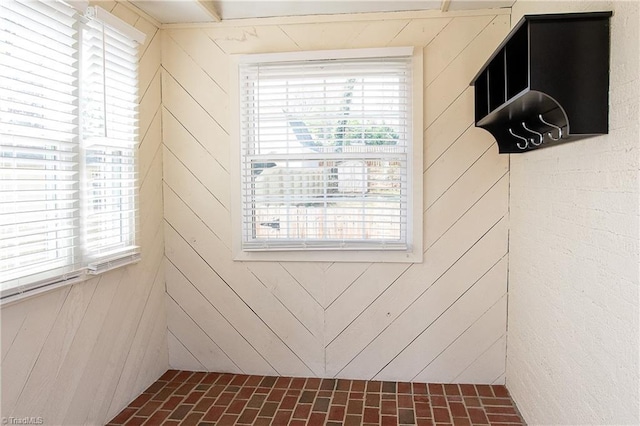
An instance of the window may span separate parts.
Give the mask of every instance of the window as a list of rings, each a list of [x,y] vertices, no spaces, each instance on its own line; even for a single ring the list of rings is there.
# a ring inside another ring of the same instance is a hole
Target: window
[[[239,60],[238,79],[239,186],[236,217],[239,238],[235,248],[236,259],[306,259],[300,252],[314,251],[313,259],[352,260],[421,261],[422,212],[421,193],[422,167],[421,90],[421,60],[412,48],[391,48],[242,56]]]
[[[86,273],[97,273],[137,259],[136,224],[137,70],[137,43],[145,36],[100,8],[87,8],[86,17],[79,15],[74,7],[62,2],[10,1],[0,3],[0,283],[2,299],[80,277]]]

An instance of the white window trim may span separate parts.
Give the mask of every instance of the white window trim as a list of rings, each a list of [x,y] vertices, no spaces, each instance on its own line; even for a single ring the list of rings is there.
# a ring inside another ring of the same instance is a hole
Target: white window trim
[[[314,51],[243,55],[231,55],[230,84],[231,138],[230,165],[232,179],[231,202],[232,253],[234,261],[310,261],[333,262],[368,262],[421,263],[423,258],[423,98],[423,57],[422,50],[411,47],[401,48],[380,48]],[[320,250],[316,249],[287,251],[242,251],[242,224],[240,211],[242,211],[240,122],[240,109],[239,96],[240,92],[239,69],[240,64],[248,62],[305,60],[322,59],[359,58],[408,55],[412,54],[413,93],[412,123],[411,170],[413,182],[412,193],[412,204],[408,210],[411,227],[410,249],[406,250],[382,250],[378,249],[364,250]]]

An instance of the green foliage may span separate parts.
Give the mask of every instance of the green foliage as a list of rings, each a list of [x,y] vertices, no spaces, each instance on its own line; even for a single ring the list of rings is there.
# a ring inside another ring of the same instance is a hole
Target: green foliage
[[[289,114],[289,122],[301,143],[306,146],[329,146],[370,145],[396,145],[399,139],[398,133],[391,127],[379,122],[367,122],[360,119],[351,118],[351,111],[354,86],[356,82],[355,78],[346,80],[342,97],[339,103],[341,117],[330,120],[313,120],[303,121],[295,118],[294,114]]]
[[[360,139],[363,140],[365,145],[395,145],[400,136],[391,127],[385,126],[371,126],[373,127],[357,128],[348,133],[346,138],[349,142]]]
[[[363,125],[357,120],[345,120],[345,123],[340,123],[339,127],[334,126],[318,127],[313,127],[308,132],[313,135],[313,146],[345,146],[361,144],[370,145],[396,145],[399,138],[399,136],[394,129],[388,126],[373,125],[369,126]]]

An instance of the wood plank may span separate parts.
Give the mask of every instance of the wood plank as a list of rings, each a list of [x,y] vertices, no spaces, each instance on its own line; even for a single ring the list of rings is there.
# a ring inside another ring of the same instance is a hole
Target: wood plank
[[[388,45],[391,46],[425,46],[429,44],[437,34],[451,22],[452,18],[446,17],[438,17],[440,18],[420,19],[412,19],[393,39]]]
[[[380,371],[404,348],[408,346],[426,330],[471,287],[507,253],[506,243],[507,229],[507,222],[503,220],[492,229],[429,287],[425,288],[417,298],[389,326],[385,325],[366,347],[352,359],[340,373],[342,376],[353,375],[357,377],[372,377]],[[406,374],[403,379],[413,378]],[[389,298],[387,303],[393,303],[393,299]]]
[[[505,385],[506,383],[506,375],[504,372],[503,374],[493,381],[491,384],[496,385]]]
[[[205,371],[235,372],[239,369],[218,346],[210,337],[205,334],[197,323],[169,296],[167,299],[167,318],[170,331],[198,361],[204,367]],[[177,368],[184,369],[181,365]]]
[[[388,380],[390,376],[401,377],[405,380],[412,381],[418,380],[417,376],[421,369],[432,360],[458,336],[492,306],[506,294],[506,284],[507,266],[506,257],[497,264],[465,293],[416,339],[402,351],[375,377],[379,380]],[[421,378],[428,382],[433,379],[422,374]],[[497,364],[504,365],[504,359]]]
[[[138,80],[139,96],[142,98],[148,90],[155,76],[159,73],[161,56],[161,38],[160,33],[155,33],[151,38],[147,40],[148,45],[144,54],[140,57],[138,65]]]
[[[159,232],[162,233],[162,228],[161,226],[163,218],[162,203],[162,182],[150,179],[146,179],[140,193],[139,201],[141,209],[139,225],[140,229],[138,237],[142,257],[146,257],[154,248],[152,244]],[[161,176],[162,156],[161,151],[157,155],[150,172],[150,176]],[[158,242],[163,243],[162,238]]]
[[[164,175],[164,181],[194,212],[206,225],[212,231],[219,237],[227,249],[231,249],[232,240],[231,229],[228,225],[230,221],[230,212],[220,202],[176,157],[173,153],[165,148],[163,157]]]
[[[139,111],[138,117],[139,121],[139,134],[142,135],[146,134],[152,121],[157,114],[161,103],[161,73],[157,71],[151,81],[149,87],[141,98],[138,111]]]
[[[457,376],[474,363],[476,359],[492,346],[497,340],[506,335],[506,310],[507,298],[506,294],[470,327],[466,330],[448,347],[430,363],[416,376],[415,380],[442,383],[455,383]]]
[[[354,39],[369,25],[365,22],[335,22],[333,23],[311,24],[297,24],[283,25],[279,27],[295,42],[297,47],[301,50],[340,49],[347,47],[350,40]]]
[[[145,368],[140,370],[137,379],[135,387],[131,391],[129,400],[132,400],[140,394],[140,389],[144,390],[155,381],[169,368],[168,333],[166,314],[166,295],[164,282],[162,282],[160,289],[162,295],[163,311],[158,313],[157,318],[153,323],[153,329],[149,345],[145,349],[144,357],[142,361],[142,366],[153,366],[153,368]],[[123,406],[119,406],[112,404],[113,410],[111,418],[120,412]]]
[[[359,278],[371,265],[370,263],[346,262],[334,262],[324,271],[325,281],[325,308],[329,307],[333,302]]]
[[[230,206],[231,190],[230,177],[229,172],[224,169],[197,140],[192,137],[187,131],[171,114],[165,113],[163,121],[164,138],[164,147],[170,151],[206,188],[228,212]],[[224,215],[219,219],[221,220],[228,215]],[[165,166],[165,172],[170,171]]]
[[[245,265],[267,288],[298,320],[301,323],[314,335],[319,342],[322,342],[324,325],[324,309],[306,290],[303,286],[299,283],[277,262],[246,262]]]
[[[42,416],[53,424],[64,424],[64,417],[70,408],[75,389],[80,385],[84,368],[89,362],[89,356],[98,339],[98,331],[101,329],[123,274],[123,269],[118,269],[95,278],[99,281],[82,322],[75,335],[67,356],[61,364],[53,389],[64,389],[65,391],[54,392],[50,394],[46,405],[42,411]]]
[[[97,280],[92,280],[85,283],[81,283],[71,286],[60,310],[52,324],[51,330],[41,348],[33,368],[16,404],[15,412],[20,413],[37,413],[45,404],[50,392],[54,391],[53,386],[57,374],[62,361],[66,357],[76,332],[85,314],[87,308],[96,288]]]
[[[439,238],[475,203],[495,184],[508,173],[509,157],[498,154],[496,150],[489,148],[439,199],[428,208],[423,217],[423,225],[424,235],[423,246],[428,248]]]
[[[228,54],[238,54],[261,53],[279,52],[296,51],[301,49],[278,25],[271,26],[253,26],[226,28],[220,27],[203,29],[206,33],[222,50]]]
[[[1,329],[0,336],[1,341],[0,345],[0,349],[2,353],[2,362],[3,362],[11,347],[15,339],[22,328],[27,315],[27,310],[19,303],[14,303],[14,304],[2,306],[0,310],[0,325]]]
[[[146,216],[146,221],[143,225],[141,233],[142,237],[140,241],[141,249],[141,258],[142,266],[146,268],[146,263],[145,259],[155,254],[155,250],[154,243],[160,244],[164,246],[163,226],[162,217],[162,191],[158,191],[155,206],[156,204],[157,211]]]
[[[473,88],[467,88],[430,126],[424,132],[423,166],[426,171],[454,142],[470,127],[474,125],[474,93]]]
[[[424,83],[426,87],[445,70],[449,65],[495,17],[493,16],[472,16],[468,17],[461,17],[451,20],[447,26],[443,29],[437,35],[427,46],[424,51]]]
[[[169,35],[193,60],[226,94],[229,90],[229,72],[230,66],[228,57],[224,52],[207,34],[204,30],[200,29],[190,30],[172,29],[167,31]]]
[[[228,97],[218,84],[212,80],[210,76],[203,71],[184,50],[183,51],[169,35],[165,32],[162,39],[162,65],[164,70],[180,83],[181,87],[207,112],[226,133],[230,125],[229,116],[229,104]]]
[[[119,3],[118,2],[111,11],[111,13],[131,26],[135,26],[135,25],[139,18],[139,15],[129,8]]]
[[[505,181],[493,188],[477,203],[441,238],[426,251],[423,263],[413,265],[380,297],[354,320],[327,348],[327,374],[335,375],[376,337],[381,330],[394,321],[424,290],[430,286],[443,274],[462,257],[465,252],[479,241],[485,234],[490,229],[506,215],[508,207],[506,192],[508,188]]]
[[[307,292],[312,295],[315,301],[323,306],[326,306],[325,301],[325,263],[315,262],[281,262],[283,268],[288,271],[297,282],[304,287]]]
[[[445,109],[467,88],[474,75],[504,38],[510,28],[508,16],[499,15],[482,31],[446,69],[446,72],[442,73],[436,78],[425,89],[424,99],[425,103],[424,120],[425,127],[427,127],[440,116]]]
[[[0,372],[2,385],[1,403],[4,416],[18,416],[23,414],[16,410],[18,400],[29,377],[60,310],[70,291],[70,287],[63,287],[31,298],[22,302],[22,307],[28,314],[25,319],[20,330],[3,361],[3,367]]]
[[[393,42],[396,36],[409,24],[410,20],[406,19],[392,19],[388,20],[372,21],[366,22],[367,23],[357,36],[347,41],[346,47],[351,48],[374,48],[382,46],[386,46]]]
[[[190,371],[208,371],[188,350],[173,334],[169,329],[167,339],[170,357],[169,365],[173,369],[180,369]]]
[[[265,18],[250,18],[239,20],[224,20],[218,23],[206,23],[164,24],[163,28],[171,29],[180,28],[188,29],[195,28],[203,28],[230,29],[240,27],[246,28],[250,26],[267,27],[277,25],[332,22],[359,21],[373,21],[389,19],[390,17],[396,19],[435,19],[445,17],[450,19],[462,16],[495,15],[510,15],[510,8],[491,9],[465,10],[458,10],[450,11],[445,14],[438,10],[416,10],[400,12],[379,12],[321,15],[306,15]]]
[[[163,112],[163,120],[167,121],[166,111],[170,112],[190,134],[196,140],[206,149],[225,170],[229,170],[230,155],[229,150],[229,136],[218,124],[178,83],[170,74],[162,72],[162,87],[163,107],[167,110]],[[170,142],[170,138],[165,134],[164,143]]]
[[[157,370],[154,374],[155,379],[168,368],[168,363],[163,366],[155,364],[147,364],[143,363],[146,351],[166,347],[166,335],[159,339],[153,339],[153,333],[157,323],[163,324],[166,332],[166,323],[165,300],[166,294],[165,289],[164,258],[158,266],[153,283],[132,343],[111,401],[107,417],[118,414],[118,412],[146,388],[138,385],[138,378],[146,370]]]
[[[154,199],[159,187],[162,185],[162,176],[163,154],[159,144],[158,149],[154,152],[148,152],[148,154],[153,154],[153,157],[144,162],[148,162],[148,168],[144,177],[142,180],[138,181],[139,187],[139,207],[140,215],[143,219],[153,213],[152,210],[155,206],[150,202]]]
[[[160,107],[157,112],[153,117],[151,122],[138,147],[138,170],[139,182],[144,182],[148,173],[151,164],[159,151],[162,144],[162,111]]]
[[[98,340],[90,354],[90,360],[84,370],[81,384],[76,388],[70,409],[65,417],[64,424],[76,424],[80,422],[94,424],[103,419],[106,415],[129,349],[142,314],[142,309],[148,297],[164,252],[162,233],[158,233],[146,257],[146,261],[125,267],[121,282],[114,298],[119,303],[112,303],[107,314],[106,320],[99,332]]]
[[[346,289],[344,293],[329,306],[326,311],[325,327],[326,339],[329,343],[338,336],[354,319],[385,291],[390,287],[393,283],[403,272],[409,268],[409,265],[402,263],[387,264],[381,263],[374,263],[367,269]]]
[[[506,335],[497,341],[494,345],[482,355],[460,375],[455,380],[460,383],[483,383],[488,384],[500,382],[501,378],[504,382],[505,369],[506,347]]]
[[[191,272],[197,269],[202,273],[211,268],[209,280],[216,274],[222,279],[214,281],[218,294],[215,306],[259,351],[280,374],[300,375],[315,374],[311,368],[321,369],[320,359],[312,359],[322,354],[317,349],[315,338],[274,298],[268,292],[242,264],[236,264],[230,260],[230,254],[212,232],[207,230],[198,218],[168,189],[165,193],[165,204],[166,220],[170,226],[165,229],[167,240],[166,255],[192,282],[196,281]],[[184,238],[199,255],[186,257],[182,264],[178,257],[182,252],[176,249],[176,245],[181,241],[177,238]],[[242,326],[243,321],[248,321],[250,326]],[[294,346],[290,350],[289,343]]]
[[[167,293],[198,325],[207,334],[208,338],[215,342],[236,367],[232,371],[248,374],[254,373],[259,374],[266,372],[273,374],[278,374],[223,314],[213,305],[222,301],[217,297],[219,293],[216,287],[211,285],[212,280],[205,275],[199,275],[195,278],[199,281],[190,282],[173,263],[168,262],[166,272]],[[171,245],[182,249],[186,253],[192,250],[184,241],[172,238]],[[187,339],[182,339],[181,335],[174,330],[174,334],[189,347]],[[218,371],[215,366],[209,371]]]
[[[423,175],[423,200],[425,211],[431,207],[487,150],[496,143],[492,136],[480,129],[476,128],[469,128],[444,154],[427,169]]]

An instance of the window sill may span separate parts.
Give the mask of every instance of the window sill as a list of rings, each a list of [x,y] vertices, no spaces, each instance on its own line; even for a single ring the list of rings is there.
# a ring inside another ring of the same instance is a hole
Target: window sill
[[[282,261],[287,262],[354,262],[397,263],[421,263],[423,257],[420,250],[410,252],[403,250],[399,251],[385,250],[319,250],[276,251],[238,251],[234,252],[234,261],[267,261],[278,262]]]
[[[96,271],[88,269],[79,271],[72,274],[67,274],[32,283],[3,290],[2,293],[9,293],[0,297],[0,307],[6,307],[23,301],[35,296],[57,289],[81,283],[96,277],[110,271],[137,263],[141,260],[140,255],[136,254],[131,256],[127,259],[110,265],[106,268]],[[18,289],[23,286],[24,290]]]

